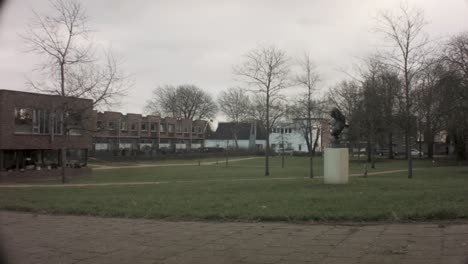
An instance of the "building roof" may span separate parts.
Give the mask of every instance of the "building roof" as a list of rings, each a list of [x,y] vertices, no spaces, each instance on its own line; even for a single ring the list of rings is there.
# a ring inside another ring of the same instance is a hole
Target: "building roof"
[[[236,125],[234,122],[222,122],[224,123],[219,123],[217,128],[215,132],[208,133],[207,139],[230,140],[234,139],[233,131],[235,131]],[[237,140],[249,140],[250,138],[252,123],[241,123],[237,124]],[[256,135],[256,139],[262,140],[266,140],[266,131],[255,121],[257,134]]]
[[[73,100],[88,101],[92,102],[93,100],[91,99],[74,97],[72,96],[63,96],[55,94],[40,93],[34,92],[24,91],[14,90],[4,89],[0,89],[0,93],[20,94],[28,95],[33,96],[37,96],[53,98],[61,99],[66,98],[65,100]]]

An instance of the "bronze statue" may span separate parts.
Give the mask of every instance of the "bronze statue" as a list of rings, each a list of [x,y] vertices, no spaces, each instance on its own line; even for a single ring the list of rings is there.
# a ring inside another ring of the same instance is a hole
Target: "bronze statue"
[[[338,147],[339,145],[339,141],[340,135],[345,127],[347,126],[346,123],[346,119],[339,109],[335,107],[335,108],[332,109],[330,114],[333,119],[330,121],[331,129],[331,135],[333,136],[332,143],[332,147]]]

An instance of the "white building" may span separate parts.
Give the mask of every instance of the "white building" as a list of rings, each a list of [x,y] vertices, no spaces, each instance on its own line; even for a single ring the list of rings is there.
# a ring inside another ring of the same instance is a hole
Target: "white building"
[[[236,144],[235,135],[237,135],[237,143],[239,149],[264,149],[266,144],[266,135],[265,131],[256,121],[243,123],[236,125],[230,122],[219,123],[217,128],[215,132],[209,134],[205,140],[205,148],[236,148]]]
[[[205,141],[205,148],[236,148],[234,136],[234,131],[237,130],[237,143],[239,149],[265,149],[266,143],[266,134],[264,129],[260,126],[258,122],[242,123],[236,126],[234,123],[226,122],[224,123],[219,123],[217,130],[208,135]],[[271,129],[269,137],[271,150],[277,152],[281,152],[284,145],[284,150],[288,152],[308,152],[307,144],[303,134],[303,130],[306,120],[295,119],[294,121],[280,123]],[[321,152],[326,145],[327,137],[322,133],[329,134],[328,127],[322,127],[325,121],[321,120],[313,120],[312,143],[314,143],[318,134],[317,144],[315,150],[317,152]]]
[[[293,151],[296,152],[308,152],[308,147],[304,135],[304,129],[307,125],[305,120],[299,120],[297,119],[290,122],[283,122],[278,124],[272,128],[270,136],[270,145],[272,150],[276,152],[282,152],[284,146],[284,151],[289,152]],[[314,143],[316,139],[318,132],[318,136],[317,145],[315,151],[320,153],[322,150],[322,137],[320,128],[322,122],[314,120],[312,124],[312,143]]]

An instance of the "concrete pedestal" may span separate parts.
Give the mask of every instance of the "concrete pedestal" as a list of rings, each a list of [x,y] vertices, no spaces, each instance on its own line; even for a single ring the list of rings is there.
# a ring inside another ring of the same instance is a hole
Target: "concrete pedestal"
[[[326,148],[324,155],[324,184],[344,184],[348,183],[349,171],[349,152],[348,148]]]

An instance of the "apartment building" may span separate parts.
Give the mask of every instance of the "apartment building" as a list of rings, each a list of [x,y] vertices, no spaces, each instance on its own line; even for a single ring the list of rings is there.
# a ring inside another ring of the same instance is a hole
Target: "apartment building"
[[[97,156],[117,156],[148,155],[154,155],[158,153],[175,152],[182,152],[199,149],[204,145],[205,132],[209,129],[208,122],[203,120],[197,120],[181,119],[168,117],[164,118],[152,115],[144,116],[140,114],[123,114],[119,112],[113,112],[108,111],[96,113],[96,132],[93,138],[93,154]]]

